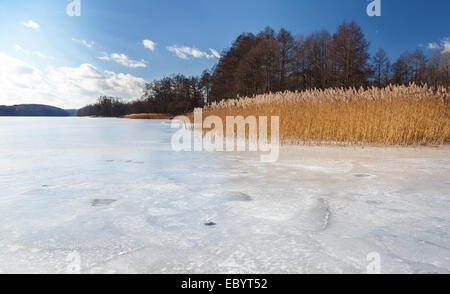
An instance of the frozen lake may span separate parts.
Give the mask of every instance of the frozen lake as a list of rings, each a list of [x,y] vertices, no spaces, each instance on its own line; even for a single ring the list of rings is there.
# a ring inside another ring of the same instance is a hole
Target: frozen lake
[[[385,273],[450,273],[450,148],[405,148],[283,147],[277,163],[260,163],[258,154],[248,153],[176,153],[171,151],[170,140],[173,132],[168,121],[74,118],[0,118],[0,273],[64,273],[68,272],[95,273],[366,273],[368,268]]]

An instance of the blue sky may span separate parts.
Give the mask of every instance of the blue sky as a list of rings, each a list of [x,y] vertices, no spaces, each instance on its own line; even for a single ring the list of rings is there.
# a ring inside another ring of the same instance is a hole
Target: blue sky
[[[0,60],[10,71],[0,73],[0,104],[35,103],[46,103],[64,107],[79,107],[94,101],[99,93],[121,96],[128,99],[139,95],[139,87],[145,82],[175,73],[197,75],[217,63],[216,53],[230,46],[233,40],[242,32],[258,32],[268,25],[277,30],[283,27],[295,34],[307,34],[327,28],[332,34],[343,20],[357,20],[371,44],[371,52],[382,46],[391,59],[395,59],[404,51],[422,47],[427,53],[429,44],[442,49],[450,34],[450,0],[421,1],[417,0],[382,0],[381,17],[370,17],[365,13],[369,0],[280,0],[276,1],[260,0],[235,0],[219,1],[211,0],[169,1],[134,0],[124,1],[102,0],[81,0],[81,16],[69,17],[66,12],[66,6],[73,1],[59,0],[0,0]],[[154,46],[143,46],[143,40],[153,41]]]

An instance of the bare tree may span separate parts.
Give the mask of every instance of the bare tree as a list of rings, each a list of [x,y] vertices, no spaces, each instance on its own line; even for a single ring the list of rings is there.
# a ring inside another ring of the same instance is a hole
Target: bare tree
[[[376,86],[381,87],[386,85],[389,79],[389,74],[390,62],[387,56],[385,51],[381,48],[380,48],[373,57],[372,59],[374,78],[374,82]]]
[[[288,83],[287,79],[290,73],[290,67],[289,65],[293,62],[295,53],[294,48],[294,39],[291,33],[284,29],[281,29],[277,36],[277,41],[278,39],[280,54],[279,52],[280,60],[280,66],[279,75],[280,73],[279,82],[279,90],[284,90],[288,88]]]
[[[301,34],[295,37],[294,44],[294,54],[292,62],[290,65],[290,71],[291,73],[289,78],[290,82],[289,90],[302,90],[306,88],[306,77],[304,76],[306,63],[305,44],[304,38]]]
[[[271,92],[280,90],[280,69],[279,65],[280,55],[280,48],[276,39],[261,39],[255,47],[251,49],[249,53],[243,58],[237,70],[237,75],[236,83],[237,91],[239,95],[251,96],[257,94]]]
[[[331,85],[332,66],[330,56],[330,51],[332,43],[332,39],[330,35],[327,31],[323,31],[310,35],[305,41],[304,48],[306,61],[305,72],[307,79],[307,88],[325,88]]]
[[[339,26],[338,30],[333,36],[332,51],[335,69],[335,86],[350,87],[355,87],[367,84],[368,77],[370,76],[371,72],[368,62],[370,56],[368,52],[369,44],[366,40],[362,31],[355,21],[349,23],[345,22]]]
[[[410,60],[409,58],[410,65],[410,69],[411,67],[413,78],[412,76],[412,81],[416,83],[417,84],[422,83],[426,83],[426,69],[427,59],[422,50],[420,49],[416,49],[415,52],[410,55]]]

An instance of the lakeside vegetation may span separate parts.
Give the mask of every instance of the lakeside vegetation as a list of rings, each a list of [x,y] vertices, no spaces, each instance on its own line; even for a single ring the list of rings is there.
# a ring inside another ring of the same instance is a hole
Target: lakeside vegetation
[[[170,118],[176,115],[190,113],[197,107],[205,108],[206,115],[280,116],[280,130],[283,141],[293,140],[306,143],[319,142],[344,142],[354,144],[374,144],[391,145],[448,144],[450,131],[449,112],[450,52],[436,49],[427,56],[420,48],[411,53],[407,50],[392,64],[385,51],[381,48],[371,57],[369,53],[369,43],[355,21],[342,23],[333,35],[324,29],[308,36],[295,35],[283,29],[277,33],[269,27],[258,34],[246,33],[240,35],[228,49],[224,50],[218,64],[198,77],[173,76],[147,83],[140,98],[128,102],[112,97],[100,97],[96,103],[79,110],[78,115],[135,118]]]
[[[231,47],[223,51],[218,64],[198,77],[188,77],[177,75],[164,78],[146,84],[142,96],[128,102],[112,97],[100,97],[96,103],[79,109],[78,116],[113,116],[120,117],[125,115],[143,113],[160,113],[174,115],[188,113],[197,107],[203,107],[217,101],[285,91],[302,91],[313,89],[375,87],[384,87],[391,84],[398,85],[407,85],[412,82],[418,85],[426,84],[433,89],[450,86],[450,53],[435,48],[428,56],[419,48],[412,53],[407,51],[400,56],[396,62],[391,63],[385,51],[381,48],[371,57],[369,53],[369,44],[357,22],[342,22],[334,34],[323,30],[307,36],[292,34],[283,28],[277,33],[269,27],[257,34],[243,33],[234,41]]]
[[[266,94],[214,103],[203,110],[203,118],[212,115],[218,116],[225,122],[227,116],[268,116],[280,116],[280,138],[283,143],[320,144],[373,145],[400,145],[405,146],[450,144],[450,93],[447,88],[441,87],[436,91],[426,86],[417,86],[412,84],[408,86],[389,86],[385,88],[354,89],[356,88],[344,89],[309,90],[301,92],[283,92],[272,94]]]

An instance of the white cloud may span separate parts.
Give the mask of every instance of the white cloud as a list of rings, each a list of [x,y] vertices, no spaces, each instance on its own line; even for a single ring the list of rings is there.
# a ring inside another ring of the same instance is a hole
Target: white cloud
[[[83,44],[84,46],[88,48],[92,48],[92,46],[96,43],[92,41],[91,42],[87,42],[86,40],[80,40],[73,38],[72,37],[72,41]]]
[[[142,43],[143,44],[145,48],[149,49],[150,51],[154,51],[156,47],[156,43],[150,40],[143,40]]]
[[[187,46],[169,46],[168,45],[167,50],[176,54],[179,58],[183,59],[188,60],[192,58],[205,58],[209,59],[216,58],[220,58],[220,56],[217,51],[216,51],[212,49],[209,50],[213,53],[211,54],[206,53],[208,52],[204,52],[196,48]]]
[[[36,30],[40,28],[40,25],[37,23],[31,20],[27,21],[29,22],[22,22],[20,23],[26,27],[34,29],[36,29]]]
[[[438,49],[439,47],[439,45],[435,42],[431,43],[429,43],[427,47],[429,49]]]
[[[125,54],[113,53],[109,55],[103,52],[104,56],[99,57],[99,59],[104,60],[112,60],[119,64],[132,68],[136,68],[143,67],[143,68],[147,67],[145,60],[137,61],[131,59],[126,55]]]
[[[127,100],[140,97],[146,80],[129,74],[117,73],[110,71],[101,71],[92,65],[88,64],[83,64],[78,67],[62,67],[54,68],[50,67],[46,70],[42,71],[25,62],[0,52],[0,92],[0,105],[7,105],[28,103],[47,104],[65,108],[79,108],[95,101],[99,96],[104,95],[120,97]]]
[[[441,53],[450,53],[450,37],[447,37],[442,40],[443,52]]]
[[[437,49],[442,50],[442,53],[450,53],[450,37],[446,37],[441,40],[439,45],[437,42],[435,42],[429,43],[427,46],[428,49]]]
[[[17,51],[29,56],[36,56],[43,59],[47,59],[54,60],[55,58],[51,56],[48,56],[38,51],[33,51],[22,48],[21,46],[16,44],[15,48],[16,50]]]
[[[214,56],[219,59],[221,58],[220,54],[215,50],[211,48],[209,48],[209,49]]]

